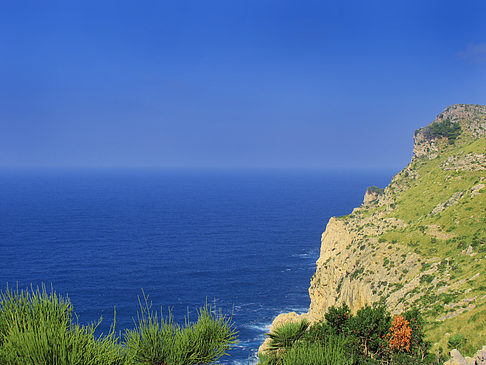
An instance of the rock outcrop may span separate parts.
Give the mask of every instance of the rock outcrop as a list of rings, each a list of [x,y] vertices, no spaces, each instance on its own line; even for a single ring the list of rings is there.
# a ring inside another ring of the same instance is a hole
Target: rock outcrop
[[[445,361],[444,365],[486,365],[486,346],[482,346],[484,347],[476,353],[473,357],[464,357],[457,349],[453,349],[450,353],[451,358],[446,362]]]

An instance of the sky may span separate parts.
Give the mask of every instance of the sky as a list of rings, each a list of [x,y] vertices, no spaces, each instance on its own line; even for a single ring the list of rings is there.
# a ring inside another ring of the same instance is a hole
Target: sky
[[[232,168],[403,168],[411,159],[414,130],[427,125],[447,106],[456,103],[486,104],[486,1],[411,0],[381,1],[242,0],[154,1],[39,1],[7,0],[0,3],[0,167],[107,167]]]

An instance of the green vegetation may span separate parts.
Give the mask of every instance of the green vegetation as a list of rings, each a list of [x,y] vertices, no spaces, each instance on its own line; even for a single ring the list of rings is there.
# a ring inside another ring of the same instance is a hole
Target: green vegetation
[[[298,322],[290,322],[278,327],[273,333],[267,334],[272,340],[269,347],[271,350],[286,349],[291,348],[294,344],[296,342],[301,339],[306,332],[309,326],[308,321],[304,320]]]
[[[438,123],[434,123],[429,126],[424,128],[422,132],[426,138],[431,139],[445,137],[447,138],[450,144],[454,144],[455,141],[462,131],[460,126],[458,122],[453,122],[452,123],[450,119],[446,119]]]
[[[384,189],[383,188],[379,188],[376,186],[371,186],[367,188],[367,193],[370,194],[375,194],[382,195],[384,193]]]
[[[347,353],[348,341],[344,336],[331,336],[326,339],[328,340],[318,342],[304,341],[297,343],[280,357],[273,353],[262,356],[261,364],[303,365],[353,365],[353,358]]]
[[[152,365],[183,365],[212,364],[224,355],[229,348],[236,343],[236,332],[230,318],[220,314],[215,315],[210,307],[205,306],[199,310],[197,322],[191,323],[187,319],[184,328],[175,323],[170,315],[165,319],[152,310],[146,298],[141,304],[137,322],[134,330],[126,330],[124,342],[115,333],[114,325],[108,335],[95,337],[96,325],[82,326],[75,322],[72,305],[67,298],[62,298],[52,291],[47,293],[45,287],[24,291],[6,289],[0,296],[0,363],[7,365],[30,365],[43,364],[66,365],[119,365],[139,364]]]
[[[460,348],[465,342],[465,340],[464,335],[460,334],[455,334],[450,337],[448,341],[448,345],[452,348]]]
[[[304,365],[339,364],[357,365],[362,364],[431,364],[435,362],[435,356],[428,353],[430,345],[424,338],[423,326],[424,322],[418,310],[411,310],[393,319],[383,305],[367,306],[360,309],[354,317],[347,306],[341,307],[330,307],[325,316],[325,321],[311,325],[306,332],[302,329],[308,325],[305,321],[285,324],[277,328],[274,333],[268,334],[271,340],[267,351],[260,354],[260,365],[300,364]],[[286,333],[285,338],[293,338],[291,343],[280,340],[281,333]]]

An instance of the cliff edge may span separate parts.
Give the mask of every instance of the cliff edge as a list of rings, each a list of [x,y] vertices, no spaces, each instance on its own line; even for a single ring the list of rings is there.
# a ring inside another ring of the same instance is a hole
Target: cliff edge
[[[275,319],[273,328],[283,322],[305,317],[312,322],[322,321],[329,307],[346,303],[354,313],[368,303],[384,301],[391,313],[400,313],[412,307],[419,307],[429,322],[427,330],[430,341],[447,349],[447,337],[455,333],[462,333],[470,347],[477,349],[486,343],[486,188],[486,105],[455,104],[447,108],[431,123],[415,132],[412,161],[394,177],[386,188],[369,187],[366,191],[363,204],[347,216],[331,218],[322,236],[320,253],[315,272],[311,279],[309,291],[311,302],[308,312],[299,316],[294,313],[282,314]]]

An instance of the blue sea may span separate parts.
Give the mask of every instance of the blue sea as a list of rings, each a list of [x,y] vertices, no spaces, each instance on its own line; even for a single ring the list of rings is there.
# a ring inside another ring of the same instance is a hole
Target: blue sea
[[[58,293],[69,297],[82,325],[103,319],[98,331],[108,332],[116,309],[116,330],[133,327],[133,318],[137,317],[138,299],[144,291],[156,309],[171,310],[177,321],[183,323],[185,314],[195,319],[195,310],[207,302],[232,315],[239,334],[239,343],[222,362],[232,364],[253,364],[255,354],[273,318],[280,313],[290,311],[305,312],[309,304],[308,289],[320,248],[320,238],[330,217],[348,214],[361,203],[366,187],[373,185],[384,187],[391,179],[394,171],[352,171],[154,170],[6,170],[0,171],[0,283],[2,291],[6,286],[23,288],[44,283]]]

